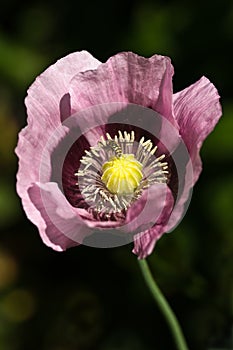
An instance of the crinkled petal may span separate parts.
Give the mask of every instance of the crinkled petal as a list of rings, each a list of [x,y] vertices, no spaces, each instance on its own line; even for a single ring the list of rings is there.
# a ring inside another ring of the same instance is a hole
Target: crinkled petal
[[[201,79],[192,85],[178,93],[174,94],[173,100],[174,102],[174,114],[179,126],[181,136],[186,145],[193,163],[194,174],[193,185],[199,177],[202,167],[199,152],[203,142],[208,135],[214,128],[222,114],[221,106],[219,102],[219,95],[215,87],[206,77],[202,77]]]
[[[91,146],[96,146],[99,141],[101,136],[106,136],[105,128],[109,118],[117,115],[123,110],[127,108],[128,104],[126,103],[108,103],[110,104],[105,104],[93,106],[93,108],[87,108],[80,111],[76,113],[72,114],[72,116],[63,123],[69,128],[71,132],[76,133],[76,140],[83,134]]]
[[[72,53],[61,59],[44,71],[41,75],[37,77],[35,81],[28,90],[28,95],[26,98],[25,103],[27,107],[28,119],[28,123],[32,122],[37,125],[42,127],[41,122],[45,128],[45,126],[49,127],[53,127],[70,115],[67,105],[69,105],[69,98],[68,94],[70,81],[77,73],[97,68],[101,63],[85,50],[80,52]],[[60,108],[69,115],[60,115]]]
[[[190,155],[190,159],[187,163],[185,169],[183,186],[179,197],[178,198],[171,216],[166,228],[167,231],[171,231],[177,226],[184,215],[187,209],[191,195],[192,189],[200,174],[202,168],[200,154],[199,156],[200,149],[204,140],[213,129],[221,116],[221,107],[219,101],[219,96],[217,91],[213,84],[206,78],[202,77],[199,81],[182,91],[174,95],[174,112],[180,128],[180,133]]]
[[[34,207],[24,208],[29,219],[38,227],[40,235],[44,243],[55,250],[62,251],[70,247],[79,245],[90,232],[90,230],[79,215],[80,210],[73,208],[68,202],[58,187],[56,183],[47,183],[45,184],[35,183],[28,189],[29,197],[33,204]]]
[[[84,51],[71,54],[61,59],[51,66],[36,79],[29,89],[25,102],[27,107],[28,119],[28,126],[23,129],[20,133],[18,143],[16,150],[19,160],[19,167],[17,175],[17,191],[23,202],[23,205],[26,211],[35,209],[29,198],[27,190],[32,183],[39,181],[39,172],[41,168],[41,157],[47,140],[54,134],[56,129],[67,116],[65,113],[70,113],[70,108],[67,104],[67,98],[63,98],[67,94],[70,81],[78,72],[88,69],[94,69],[101,63],[91,56],[87,51]],[[44,168],[45,176],[49,175],[50,172],[49,163],[46,163]]]
[[[158,239],[161,237],[162,233],[164,233],[162,225],[156,225],[156,226],[152,228],[145,231],[141,236],[141,237],[134,240],[134,248],[132,252],[138,256],[138,259],[144,259],[151,254],[153,250]]]
[[[174,203],[173,195],[172,194],[167,186],[166,192],[166,196],[164,199],[164,194],[162,194],[163,198],[159,198],[161,197],[156,198],[156,190],[155,195],[153,203],[150,204],[152,208],[151,209],[151,213],[153,216],[153,208],[157,217],[153,217],[155,222],[154,225],[150,228],[137,234],[134,239],[134,246],[133,253],[137,254],[139,259],[143,259],[150,255],[157,241],[166,231],[166,225],[170,218],[172,211]],[[159,210],[155,208],[159,207],[160,205],[161,207]],[[162,199],[160,204],[160,199]]]
[[[151,185],[148,189],[144,191],[141,197],[131,205],[127,211],[125,223],[128,225],[126,227],[129,232],[135,232],[136,229],[138,233],[143,230],[147,230],[148,226],[152,226],[156,223],[160,216],[163,211],[164,207],[166,206],[167,194],[170,190],[166,184],[162,184],[156,183],[158,184]]]
[[[28,126],[23,129],[20,133],[16,153],[19,158],[18,187],[20,187],[21,177],[24,176],[25,168],[24,162],[26,158],[31,162],[30,171],[28,171],[28,183],[39,181],[38,175],[40,166],[40,158],[47,141],[61,123],[60,106],[60,102],[62,98],[68,91],[70,81],[74,75],[83,70],[96,68],[100,63],[87,52],[83,51],[71,54],[61,59],[51,66],[36,79],[29,89],[25,102],[27,107],[28,119]]]
[[[193,161],[189,160],[185,167],[185,170],[183,175],[184,177],[178,184],[180,187],[179,192],[180,190],[179,196],[178,196],[170,217],[165,228],[166,232],[169,232],[173,230],[179,223],[182,219],[185,214],[191,199],[193,183],[193,171],[192,162]]]
[[[100,65],[96,70],[82,73],[77,75],[71,82],[70,90],[72,111],[74,113],[89,107],[100,104],[115,102],[121,102],[132,103],[151,108],[165,116],[171,123],[176,124],[172,111],[172,82],[173,68],[169,58],[164,56],[155,55],[150,58],[145,58],[137,55],[131,52],[123,52],[112,57],[105,63]]]

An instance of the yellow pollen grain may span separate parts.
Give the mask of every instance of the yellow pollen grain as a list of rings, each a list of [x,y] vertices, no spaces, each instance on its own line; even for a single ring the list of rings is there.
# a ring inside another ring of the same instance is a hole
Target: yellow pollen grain
[[[102,175],[101,179],[106,186],[109,191],[114,194],[118,194],[133,193],[138,186],[143,177],[142,171],[142,164],[136,160],[133,154],[123,154],[119,157],[114,157],[112,158],[102,166],[103,175]]]

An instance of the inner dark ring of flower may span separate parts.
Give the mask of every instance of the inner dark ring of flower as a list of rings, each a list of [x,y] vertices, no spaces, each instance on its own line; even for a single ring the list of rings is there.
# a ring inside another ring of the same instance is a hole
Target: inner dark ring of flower
[[[135,135],[133,130],[130,133],[118,131],[118,135],[112,137],[107,133],[105,138],[102,136],[96,147],[91,147],[89,151],[85,150],[85,154],[80,161],[80,168],[75,174],[78,178],[78,185],[81,193],[90,210],[101,216],[103,215],[107,218],[115,214],[118,215],[128,209],[132,203],[140,197],[145,189],[156,183],[166,183],[169,175],[167,162],[161,162],[165,158],[164,154],[156,158],[154,154],[157,150],[157,146],[154,147],[152,142],[142,137],[139,142],[135,142]]]

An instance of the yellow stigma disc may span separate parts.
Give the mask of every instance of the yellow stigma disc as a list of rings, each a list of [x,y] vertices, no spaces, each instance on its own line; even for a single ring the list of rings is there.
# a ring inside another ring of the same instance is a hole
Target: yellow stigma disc
[[[133,154],[123,154],[119,157],[112,157],[109,161],[104,163],[102,167],[103,174],[101,178],[104,183],[109,191],[114,194],[118,194],[133,193],[138,186],[143,177],[141,170],[143,165],[135,159]]]

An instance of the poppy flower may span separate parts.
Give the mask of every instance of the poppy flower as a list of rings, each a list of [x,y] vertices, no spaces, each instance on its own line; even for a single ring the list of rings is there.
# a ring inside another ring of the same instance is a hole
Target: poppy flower
[[[17,190],[28,218],[38,227],[41,238],[46,245],[58,251],[82,244],[99,247],[114,247],[134,241],[134,252],[140,258],[144,258],[151,253],[157,240],[165,233],[174,229],[184,215],[190,199],[192,189],[200,174],[202,167],[199,152],[204,140],[213,129],[221,116],[221,109],[218,92],[212,83],[205,77],[183,90],[174,94],[172,84],[173,68],[169,57],[155,55],[147,59],[130,52],[120,53],[112,57],[105,63],[101,63],[86,51],[71,54],[61,59],[42,73],[30,87],[25,101],[28,116],[27,125],[20,133],[16,150],[19,160],[19,167],[17,175]]]

